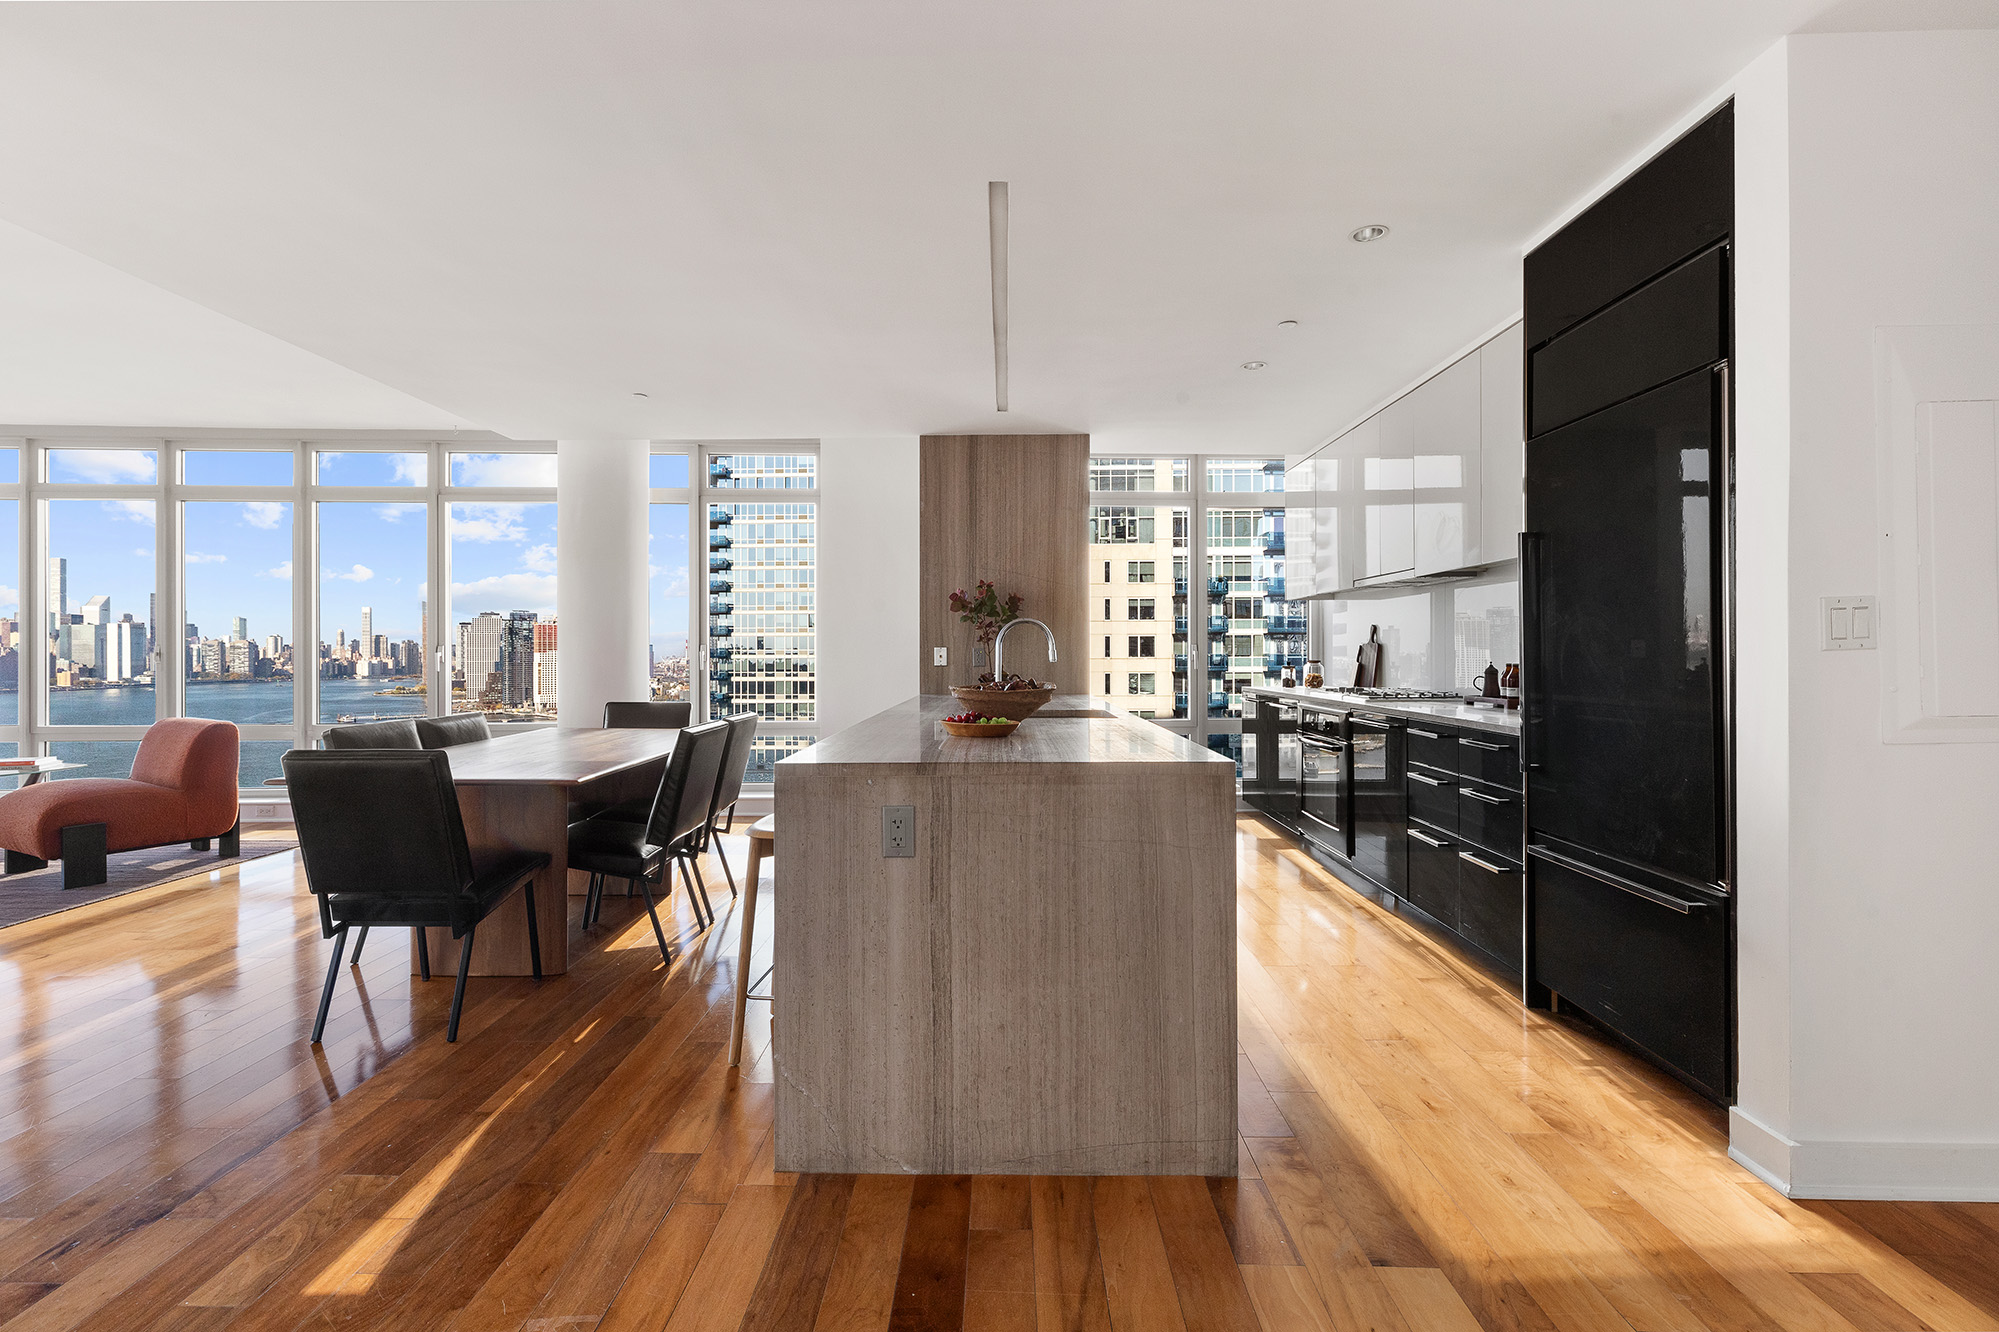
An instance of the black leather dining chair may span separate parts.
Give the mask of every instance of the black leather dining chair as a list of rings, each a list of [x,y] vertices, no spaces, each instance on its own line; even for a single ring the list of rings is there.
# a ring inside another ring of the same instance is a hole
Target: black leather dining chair
[[[697,850],[706,851],[711,847],[723,866],[732,898],[737,896],[737,887],[719,835],[728,830],[733,820],[735,806],[739,800],[754,746],[757,716],[754,712],[742,712],[729,717],[730,742],[718,780],[708,818],[700,831]],[[695,866],[698,879],[699,867],[697,859]]]
[[[568,866],[591,874],[585,909],[585,925],[593,924],[601,910],[603,889],[607,878],[623,878],[643,895],[663,960],[671,961],[671,953],[657,913],[652,884],[657,880],[670,898],[672,867],[678,862],[697,921],[702,921],[702,906],[684,864],[712,805],[712,795],[728,742],[728,723],[716,722],[684,729],[676,743],[645,822],[629,822],[616,811],[574,823],[569,827]]]
[[[323,746],[329,750],[352,750],[369,749],[414,750],[423,748],[417,728],[416,719],[405,717],[369,723],[352,724],[329,728],[323,735]]]
[[[443,717],[426,717],[414,719],[422,748],[434,750],[490,739],[492,730],[484,713],[466,713]]]
[[[462,942],[446,1040],[456,1039],[476,927],[523,884],[533,975],[540,980],[541,962],[531,878],[551,861],[547,853],[507,852],[475,860],[469,848],[447,755],[438,751],[290,750],[282,759],[309,890],[317,897],[323,935],[335,940],[311,1039],[320,1043],[348,930],[358,927],[354,956],[356,966],[371,926],[446,927]],[[422,978],[430,979],[427,940],[420,931],[417,937]]]
[[[690,725],[693,705],[688,701],[655,701],[621,702],[615,701],[604,704],[603,729],[680,729]]]

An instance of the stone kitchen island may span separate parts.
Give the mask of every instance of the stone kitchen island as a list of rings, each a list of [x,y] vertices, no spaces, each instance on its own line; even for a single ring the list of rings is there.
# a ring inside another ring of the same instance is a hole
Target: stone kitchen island
[[[944,733],[940,719],[962,709],[950,696],[923,696],[882,712],[776,765],[775,974],[776,1167],[782,1171],[1065,1174],[1234,1174],[1236,1167],[1235,771],[1230,759],[1086,697],[1059,697],[1004,739],[961,739]],[[913,855],[885,856],[884,807],[913,808]]]

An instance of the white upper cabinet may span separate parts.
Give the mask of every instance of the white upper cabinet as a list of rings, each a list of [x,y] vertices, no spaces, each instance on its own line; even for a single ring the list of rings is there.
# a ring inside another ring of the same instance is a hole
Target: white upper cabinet
[[[1475,352],[1445,369],[1408,395],[1414,431],[1412,465],[1414,557],[1412,570],[1418,575],[1456,570],[1480,562],[1480,432],[1481,356]]]
[[[1285,480],[1285,552],[1283,561],[1286,599],[1297,599],[1335,590],[1335,586],[1320,587],[1316,582],[1316,531],[1318,520],[1316,475],[1317,471],[1316,454],[1288,461]]]
[[[1413,469],[1415,432],[1414,405],[1407,395],[1388,406],[1351,433],[1361,437],[1362,566],[1359,572],[1361,579],[1375,579],[1414,571]]]
[[[1354,561],[1347,547],[1351,541],[1352,521],[1341,517],[1342,488],[1352,489],[1355,468],[1339,451],[1339,444],[1335,442],[1321,450],[1315,459],[1316,515],[1313,584],[1320,594],[1338,593],[1350,585]]]
[[[1490,564],[1518,557],[1518,534],[1524,529],[1523,328],[1517,323],[1482,347],[1478,355],[1480,379],[1480,439],[1481,475],[1476,564]]]

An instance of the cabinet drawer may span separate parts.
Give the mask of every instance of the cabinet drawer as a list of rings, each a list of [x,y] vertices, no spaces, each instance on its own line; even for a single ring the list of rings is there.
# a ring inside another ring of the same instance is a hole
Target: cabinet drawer
[[[1517,792],[1521,786],[1517,739],[1494,733],[1461,734],[1457,740],[1456,771],[1466,777]]]
[[[1406,773],[1409,815],[1447,831],[1456,832],[1459,825],[1459,783],[1457,778],[1411,769]]]
[[[1411,823],[1409,830],[1408,853],[1407,900],[1446,926],[1457,930],[1459,921],[1460,873],[1456,840],[1438,830]]]
[[[1523,953],[1523,875],[1511,858],[1490,854],[1481,849],[1462,850],[1458,858],[1458,931],[1467,942],[1518,971]]]
[[[1411,723],[1405,728],[1408,762],[1445,774],[1457,773],[1459,767],[1458,743],[1459,733],[1446,727]]]
[[[1458,792],[1458,833],[1466,843],[1498,854],[1510,862],[1516,861],[1521,854],[1522,832],[1522,809],[1520,797],[1491,788],[1482,788],[1466,784]]]

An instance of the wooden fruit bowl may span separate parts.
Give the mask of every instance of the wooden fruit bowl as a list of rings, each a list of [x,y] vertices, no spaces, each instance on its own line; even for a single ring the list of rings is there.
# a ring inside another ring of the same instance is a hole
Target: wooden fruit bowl
[[[1027,719],[1053,698],[1055,690],[1051,687],[1026,690],[998,690],[967,686],[951,686],[952,695],[980,715],[1011,718],[1018,721]]]
[[[941,723],[948,733],[955,736],[967,738],[997,738],[1009,735],[1020,726],[1018,721],[1009,721],[1001,723],[967,723],[946,720]]]

